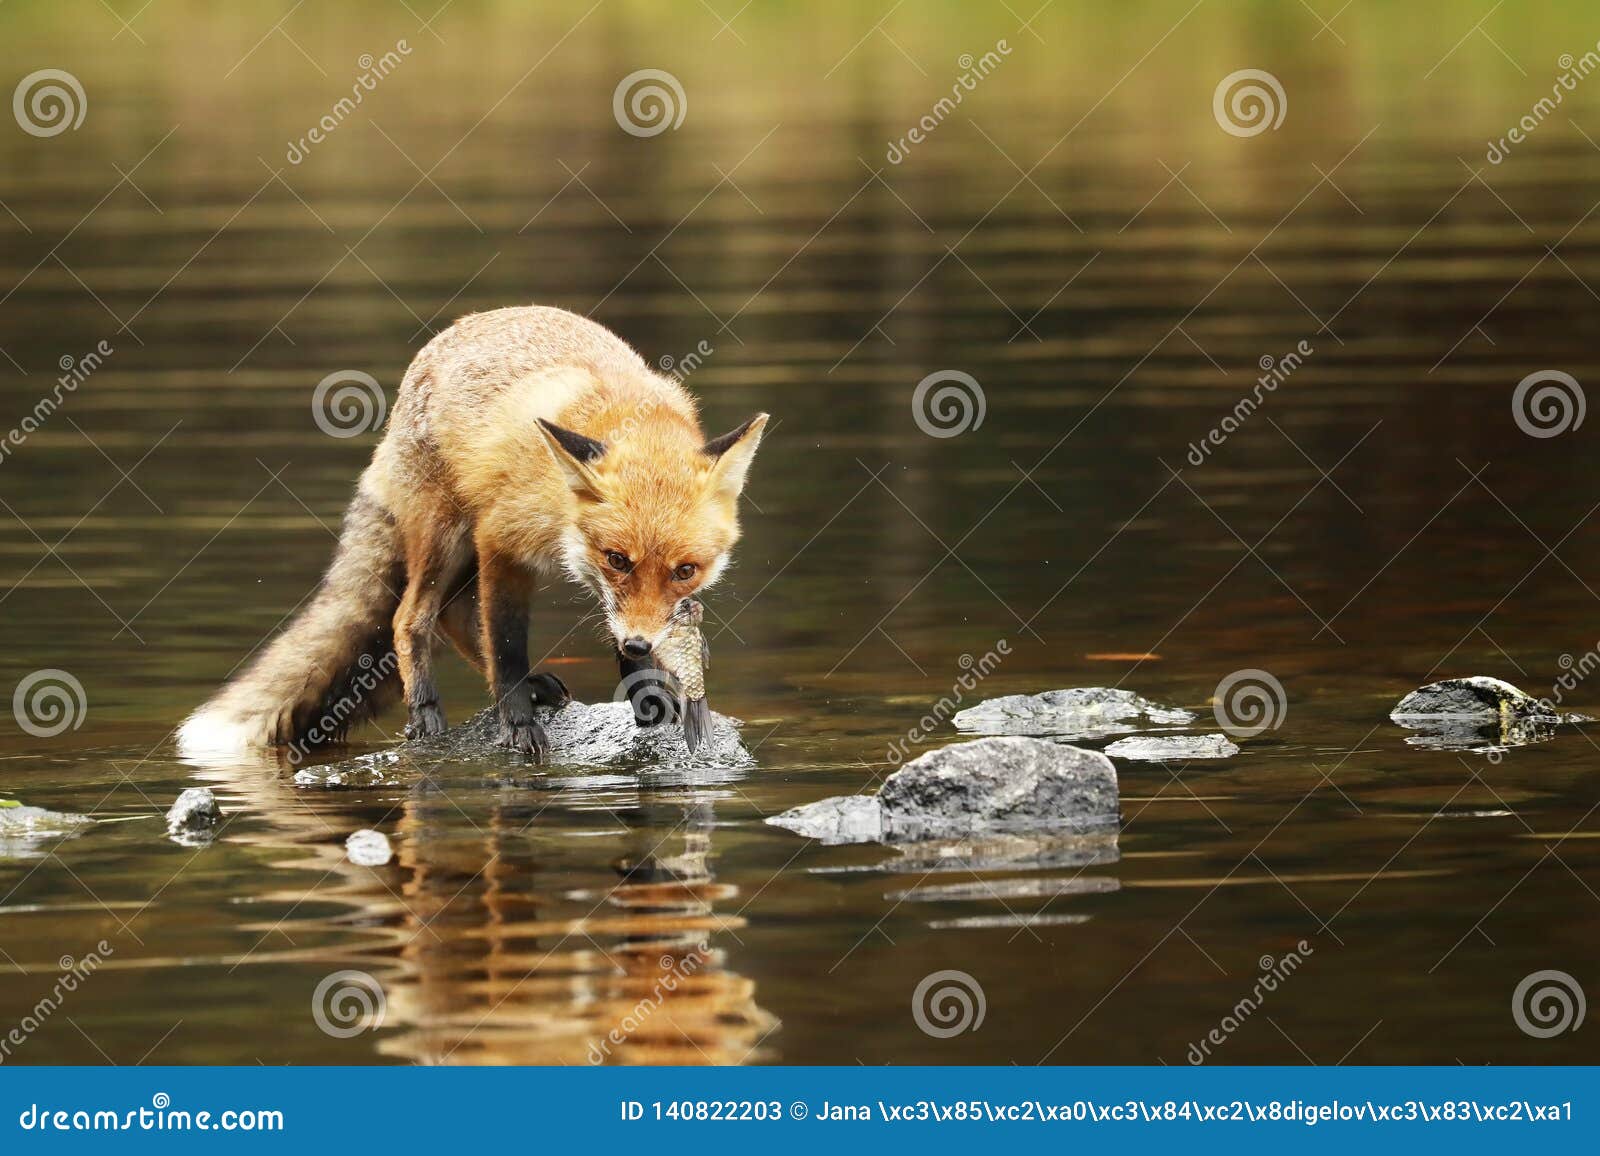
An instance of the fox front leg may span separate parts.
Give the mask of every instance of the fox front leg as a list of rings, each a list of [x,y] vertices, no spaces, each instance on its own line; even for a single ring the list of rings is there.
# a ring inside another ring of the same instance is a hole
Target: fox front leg
[[[541,763],[549,756],[549,738],[533,716],[534,692],[530,683],[528,645],[529,611],[534,585],[531,573],[516,563],[489,553],[479,553],[479,601],[483,622],[484,638],[483,651],[489,666],[491,687],[500,724],[499,744],[529,755]]]

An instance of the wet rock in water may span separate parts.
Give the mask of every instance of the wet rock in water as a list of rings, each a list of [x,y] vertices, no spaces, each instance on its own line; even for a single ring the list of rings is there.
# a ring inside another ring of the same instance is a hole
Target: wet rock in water
[[[1556,721],[1560,715],[1552,707],[1528,695],[1510,683],[1485,675],[1446,680],[1426,685],[1406,695],[1391,712],[1391,720],[1403,724],[1415,720],[1449,719],[1489,723],[1504,720],[1541,717]]]
[[[1107,746],[1103,751],[1107,756],[1142,761],[1172,761],[1229,758],[1239,753],[1240,748],[1221,733],[1198,735],[1139,736],[1121,739]]]
[[[757,763],[740,738],[738,720],[713,712],[708,735],[699,749],[691,756],[677,723],[640,729],[627,702],[581,703],[573,701],[561,708],[535,707],[535,716],[548,735],[551,752],[547,764],[537,764],[498,745],[499,721],[489,708],[440,735],[411,740],[392,748],[349,759],[299,768],[293,777],[297,786],[330,789],[363,789],[403,785],[446,764],[483,763],[516,786],[533,786],[545,781],[545,766],[603,766],[680,775],[686,781],[705,782],[719,775],[731,778]]]
[[[700,748],[691,756],[678,723],[640,729],[627,702],[583,703],[573,701],[560,708],[537,707],[534,714],[548,735],[551,749],[549,763],[596,766],[625,764],[646,767],[698,765],[748,768],[756,762],[740,739],[738,721],[712,711],[710,729]],[[445,757],[471,755],[504,758],[509,753],[497,744],[499,723],[492,709],[487,709],[442,735],[411,741],[403,749],[409,753],[435,754]]]
[[[202,786],[183,790],[166,816],[168,834],[177,842],[192,845],[210,841],[222,819],[222,813],[211,790]]]
[[[1431,749],[1488,753],[1554,739],[1557,725],[1591,721],[1587,716],[1561,713],[1547,702],[1532,697],[1511,684],[1492,677],[1474,676],[1431,683],[1405,696],[1390,713],[1391,721],[1420,733],[1406,738],[1408,745]]]
[[[1148,725],[1180,725],[1192,722],[1196,716],[1187,710],[1162,706],[1130,691],[1110,688],[1071,688],[1030,695],[1010,695],[996,698],[956,713],[951,720],[960,731],[997,735],[1051,735],[1076,738],[1132,732],[1140,727],[1131,724],[1138,721]]]
[[[878,795],[885,832],[891,837],[928,837],[975,830],[1027,830],[1064,826],[1087,827],[1115,823],[1120,816],[1117,774],[1111,761],[1100,753],[1045,740],[1025,737],[990,737],[926,752],[888,777]]]
[[[852,795],[832,797],[798,807],[769,818],[767,822],[828,845],[837,845],[879,841],[882,833],[882,811],[876,795]]]
[[[980,834],[1060,830],[1089,831],[1114,826],[1120,815],[1117,776],[1113,764],[1102,754],[1042,739],[1023,737],[989,737],[927,752],[890,775],[877,795],[832,797],[768,818],[766,822],[830,844],[874,841],[911,843]]]
[[[386,865],[393,857],[393,849],[387,836],[375,830],[363,829],[352,833],[345,841],[347,856],[350,862],[357,865],[374,867]]]
[[[94,819],[85,815],[50,811],[39,807],[25,805],[13,800],[0,800],[0,860],[35,857],[40,851],[41,845],[51,840],[59,840],[75,836],[94,824]]]

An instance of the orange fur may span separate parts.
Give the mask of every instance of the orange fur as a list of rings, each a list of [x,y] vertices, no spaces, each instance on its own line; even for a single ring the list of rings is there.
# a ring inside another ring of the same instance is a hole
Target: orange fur
[[[737,501],[766,422],[764,413],[726,437],[705,442],[692,400],[680,383],[657,374],[625,343],[595,322],[561,310],[524,306],[465,317],[434,338],[412,361],[397,396],[386,435],[361,481],[360,494],[374,514],[351,520],[341,558],[360,545],[369,570],[386,563],[404,586],[379,593],[349,567],[329,569],[315,623],[298,622],[269,648],[271,680],[259,674],[260,662],[189,719],[184,733],[213,747],[220,732],[240,746],[299,741],[296,702],[321,703],[350,673],[336,669],[303,672],[290,703],[283,701],[295,660],[283,639],[329,638],[316,652],[336,657],[370,651],[375,620],[390,626],[413,733],[434,733],[445,726],[430,668],[434,641],[442,632],[490,678],[507,744],[541,755],[543,738],[531,714],[532,702],[557,693],[527,669],[527,605],[536,577],[564,573],[597,594],[615,640],[657,641],[678,601],[717,581],[739,536]]]

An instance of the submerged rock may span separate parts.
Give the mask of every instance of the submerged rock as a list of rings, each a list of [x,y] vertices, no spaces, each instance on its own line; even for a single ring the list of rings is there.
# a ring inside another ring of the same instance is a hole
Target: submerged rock
[[[1165,707],[1128,690],[1106,688],[1071,688],[1030,695],[1011,695],[995,698],[954,714],[952,721],[957,728],[966,732],[1000,735],[1051,735],[1074,738],[1131,732],[1139,727],[1127,724],[1136,721],[1157,725],[1181,725],[1194,721],[1194,713],[1178,708]]]
[[[190,845],[209,841],[222,819],[222,813],[211,790],[202,786],[183,790],[166,816],[168,833],[176,841]]]
[[[58,840],[75,836],[94,824],[94,820],[86,815],[56,812],[10,800],[0,800],[0,859],[33,857],[37,852],[40,844],[52,839]]]
[[[889,776],[877,796],[859,795],[826,799],[768,818],[766,822],[830,844],[875,841],[912,843],[982,833],[1044,831],[1055,829],[1092,830],[1114,825],[1120,815],[1116,768],[1101,753],[1029,737],[991,737],[927,752]]]
[[[878,797],[873,794],[832,797],[798,807],[769,818],[767,822],[829,846],[878,841],[882,834],[882,813]]]
[[[377,830],[363,829],[352,833],[345,841],[347,856],[350,862],[357,865],[374,867],[386,865],[393,857],[393,849],[387,836]]]
[[[1240,748],[1222,734],[1143,736],[1125,738],[1112,743],[1103,750],[1106,755],[1123,759],[1146,761],[1170,761],[1229,758],[1239,753]]]

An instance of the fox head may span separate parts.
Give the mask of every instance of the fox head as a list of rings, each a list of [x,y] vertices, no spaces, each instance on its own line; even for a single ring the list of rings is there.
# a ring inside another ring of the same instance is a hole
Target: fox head
[[[714,584],[725,568],[740,531],[736,506],[769,415],[760,413],[725,435],[701,443],[689,423],[669,420],[639,423],[604,442],[542,420],[538,423],[576,503],[563,543],[563,563],[570,577],[595,593],[605,611],[609,628],[620,652],[634,659],[646,657],[666,632],[669,617],[684,599]]]

